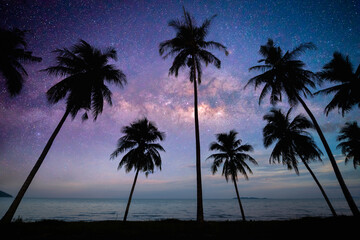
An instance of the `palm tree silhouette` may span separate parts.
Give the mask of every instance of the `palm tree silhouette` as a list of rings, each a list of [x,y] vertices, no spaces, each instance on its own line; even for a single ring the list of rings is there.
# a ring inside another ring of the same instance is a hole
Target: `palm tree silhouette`
[[[262,65],[257,65],[250,68],[249,70],[261,70],[263,73],[250,79],[246,85],[245,88],[249,85],[254,85],[255,89],[260,85],[264,85],[259,98],[259,105],[266,95],[270,93],[270,101],[273,105],[282,100],[282,95],[284,92],[288,99],[290,106],[295,106],[300,102],[310,118],[323,144],[343,193],[351,210],[354,215],[359,216],[360,213],[347,187],[328,144],[321,129],[314,116],[302,98],[301,93],[306,99],[307,95],[312,95],[310,89],[309,91],[308,86],[315,88],[315,82],[311,79],[316,79],[317,75],[303,68],[305,64],[296,58],[307,49],[315,49],[315,45],[311,43],[307,43],[301,44],[291,51],[287,51],[284,55],[280,47],[275,46],[273,41],[269,39],[266,45],[261,46],[259,52],[264,58],[258,61],[265,63]]]
[[[116,53],[115,49],[110,48],[103,52],[93,47],[86,42],[82,40],[78,44],[74,45],[70,50],[66,49],[59,49],[55,51],[57,54],[57,65],[43,70],[52,75],[65,77],[63,80],[56,84],[47,91],[47,97],[49,102],[54,104],[66,97],[66,111],[55,130],[48,141],[43,151],[10,207],[2,219],[3,222],[10,222],[21,200],[46,156],[54,140],[69,114],[75,118],[79,110],[83,109],[85,112],[82,117],[83,121],[88,118],[87,112],[91,110],[94,121],[97,119],[98,115],[102,113],[104,99],[112,106],[111,96],[111,92],[105,84],[105,81],[109,83],[114,83],[121,87],[126,83],[126,76],[112,65],[108,64],[109,59],[116,59]]]
[[[165,137],[165,133],[159,131],[154,123],[145,118],[129,124],[131,125],[123,127],[122,132],[125,135],[118,140],[117,147],[115,151],[111,154],[110,158],[114,159],[120,154],[128,151],[123,157],[120,162],[118,168],[119,169],[124,166],[126,172],[130,172],[133,168],[136,172],[127,205],[123,220],[126,221],[132,197],[135,187],[139,171],[145,172],[146,177],[149,173],[153,173],[156,165],[161,171],[161,166],[162,162],[161,157],[158,151],[165,151],[161,145],[155,142],[159,140],[162,141]]]
[[[294,169],[297,175],[299,175],[297,157],[299,157],[311,175],[318,186],[330,209],[334,217],[337,216],[335,211],[320,183],[311,169],[308,164],[311,161],[321,161],[321,157],[322,153],[315,143],[310,134],[305,129],[313,128],[313,124],[304,116],[298,114],[291,122],[290,115],[292,109],[290,109],[285,116],[280,109],[271,109],[270,113],[265,115],[263,119],[267,121],[267,125],[264,127],[263,132],[264,139],[263,140],[265,148],[270,147],[274,142],[275,145],[269,159],[269,163],[280,163],[280,159],[283,164],[290,170]]]
[[[339,84],[319,91],[314,94],[328,94],[335,93],[334,97],[326,107],[325,110],[326,116],[331,111],[336,108],[341,109],[342,115],[351,110],[354,105],[356,105],[360,108],[360,64],[354,74],[353,70],[353,66],[350,61],[348,56],[345,56],[338,52],[335,52],[331,61],[324,66],[322,71],[318,73],[319,77],[332,83],[337,83]]]
[[[23,76],[28,76],[28,75],[25,69],[22,65],[22,63],[41,62],[42,58],[33,56],[31,51],[26,51],[27,44],[25,40],[25,35],[26,31],[18,30],[20,29],[6,30],[0,28],[0,73],[3,77],[5,81],[6,86],[11,96],[15,96],[19,94],[23,86],[24,79]]]
[[[356,170],[357,165],[360,165],[360,129],[356,121],[353,122],[346,122],[344,127],[340,130],[340,134],[338,135],[337,139],[340,143],[338,144],[337,148],[340,148],[345,156],[345,164],[347,164],[352,158],[353,160],[353,165]]]
[[[176,37],[172,39],[161,42],[159,46],[159,53],[165,59],[170,56],[175,56],[173,63],[169,70],[169,75],[173,75],[178,76],[178,72],[180,68],[189,67],[190,71],[189,79],[194,86],[194,109],[195,127],[196,149],[196,165],[197,187],[197,222],[203,222],[203,209],[202,194],[201,171],[200,140],[199,131],[198,106],[197,85],[201,83],[202,71],[202,63],[209,64],[214,64],[217,68],[221,68],[221,61],[206,49],[216,49],[224,51],[227,56],[228,54],[225,46],[215,41],[204,41],[208,34],[210,25],[215,15],[203,22],[201,26],[197,26],[194,18],[183,8],[184,14],[183,19],[172,20],[167,24],[176,31]]]
[[[206,159],[213,159],[213,163],[211,167],[212,175],[216,173],[221,164],[223,164],[222,176],[225,176],[227,183],[230,177],[233,182],[236,192],[239,205],[243,221],[246,221],[245,216],[242,204],[240,199],[236,181],[238,180],[238,172],[244,176],[247,181],[248,179],[247,171],[252,174],[252,172],[250,168],[245,161],[247,160],[256,165],[257,165],[256,160],[249,155],[244,152],[253,152],[253,147],[248,144],[241,145],[242,139],[235,139],[238,133],[234,130],[232,130],[228,133],[224,133],[216,134],[217,142],[212,142],[210,145],[209,150],[219,152],[211,155]]]

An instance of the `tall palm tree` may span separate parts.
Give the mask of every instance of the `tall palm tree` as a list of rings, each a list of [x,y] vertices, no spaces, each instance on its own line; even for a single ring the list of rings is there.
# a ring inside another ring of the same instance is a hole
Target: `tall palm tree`
[[[259,98],[259,105],[266,95],[270,93],[270,101],[273,105],[282,100],[282,94],[286,95],[291,106],[294,106],[300,103],[308,114],[323,144],[335,174],[345,197],[353,215],[359,216],[360,213],[346,185],[329,146],[319,125],[316,119],[301,96],[302,94],[306,99],[307,95],[312,95],[308,87],[316,88],[313,79],[317,78],[317,75],[303,68],[305,64],[296,58],[307,49],[313,49],[315,48],[314,44],[310,43],[301,44],[291,51],[287,51],[284,55],[281,48],[276,46],[270,38],[266,45],[261,46],[259,52],[264,58],[257,62],[263,62],[264,64],[251,67],[249,70],[261,70],[263,73],[252,78],[248,82],[245,87],[249,85],[254,85],[256,89],[259,85],[264,85]]]
[[[6,86],[11,96],[14,96],[19,94],[22,88],[24,80],[24,76],[28,76],[28,75],[25,69],[22,65],[22,63],[41,62],[42,58],[33,56],[31,51],[26,51],[27,44],[25,40],[25,35],[26,31],[18,30],[20,29],[6,30],[0,28],[0,73],[5,81]]]
[[[360,129],[356,121],[353,122],[346,122],[344,127],[340,130],[340,134],[338,135],[337,139],[340,143],[338,144],[337,148],[341,148],[342,152],[346,157],[345,158],[345,164],[347,164],[352,158],[353,160],[353,165],[356,170],[357,165],[360,165]]]
[[[91,111],[93,116],[94,122],[102,112],[104,99],[112,106],[111,96],[112,94],[104,82],[114,83],[121,87],[126,83],[126,76],[112,65],[108,63],[109,59],[116,59],[116,49],[110,48],[103,52],[93,47],[86,42],[82,40],[77,44],[70,49],[59,49],[55,51],[57,54],[57,65],[48,68],[44,70],[50,74],[64,77],[64,79],[50,88],[47,92],[47,98],[50,103],[54,104],[66,97],[66,110],[58,125],[48,141],[43,151],[20,190],[9,209],[1,220],[4,222],[9,222],[11,221],[20,202],[47,154],[54,140],[69,114],[74,118],[81,109],[86,110],[81,119],[86,120],[88,117],[87,112]]]
[[[212,175],[216,173],[221,164],[223,164],[222,176],[225,176],[226,181],[228,182],[229,178],[233,181],[242,217],[243,221],[246,220],[242,204],[241,203],[236,181],[238,180],[238,172],[244,176],[247,181],[248,179],[247,171],[252,174],[252,172],[250,168],[245,161],[247,160],[256,165],[257,165],[257,161],[245,152],[252,152],[253,148],[251,145],[247,144],[242,145],[242,139],[235,139],[238,133],[234,130],[232,130],[228,133],[224,133],[216,134],[217,142],[212,142],[210,145],[209,150],[219,152],[211,155],[206,159],[213,159],[213,163],[211,167]]]
[[[123,220],[126,221],[132,197],[135,187],[139,171],[145,172],[146,177],[149,173],[153,173],[155,166],[161,170],[161,166],[162,162],[161,157],[158,151],[165,151],[161,145],[155,142],[159,140],[162,141],[165,137],[165,133],[159,131],[155,124],[146,118],[130,123],[130,126],[124,126],[121,133],[126,134],[118,140],[117,147],[115,151],[111,154],[110,158],[114,159],[120,154],[128,151],[123,157],[120,162],[118,168],[119,169],[124,166],[126,172],[130,172],[133,168],[136,172],[127,205]]]
[[[353,73],[353,66],[348,57],[349,56],[345,56],[338,52],[333,53],[333,59],[329,63],[325,64],[322,71],[318,73],[319,77],[332,83],[336,83],[337,85],[321,90],[314,94],[328,94],[335,93],[334,97],[326,107],[325,110],[326,116],[333,109],[337,108],[341,110],[343,117],[345,112],[347,112],[352,109],[352,107],[356,105],[360,108],[360,65],[358,65],[357,70]]]
[[[298,162],[297,158],[300,158],[302,162],[311,175],[318,186],[330,209],[333,215],[336,216],[336,213],[325,192],[320,183],[311,169],[308,164],[311,161],[321,161],[321,157],[322,153],[315,143],[310,134],[305,129],[313,128],[313,124],[305,117],[301,115],[298,115],[291,121],[290,117],[291,107],[285,116],[280,109],[272,109],[269,114],[265,115],[263,119],[267,121],[267,125],[264,127],[263,132],[264,139],[263,140],[265,148],[267,148],[274,143],[276,143],[268,161],[271,163],[279,163],[281,158],[282,163],[287,166],[289,170],[294,169],[297,175],[299,174],[298,167]]]
[[[194,108],[195,128],[196,150],[196,165],[197,187],[197,221],[203,222],[202,184],[201,181],[201,166],[200,143],[198,112],[198,104],[197,85],[201,83],[202,71],[202,63],[209,64],[214,64],[216,68],[221,68],[221,61],[207,49],[217,49],[223,51],[227,56],[228,54],[225,46],[215,41],[205,41],[209,31],[210,25],[215,15],[203,22],[201,26],[197,26],[195,20],[188,12],[183,9],[184,13],[183,19],[178,19],[172,20],[167,24],[176,31],[176,37],[172,39],[161,42],[159,46],[159,53],[165,59],[170,56],[175,56],[173,63],[169,70],[169,75],[175,75],[177,78],[179,69],[187,67],[189,68],[189,79],[194,87]]]

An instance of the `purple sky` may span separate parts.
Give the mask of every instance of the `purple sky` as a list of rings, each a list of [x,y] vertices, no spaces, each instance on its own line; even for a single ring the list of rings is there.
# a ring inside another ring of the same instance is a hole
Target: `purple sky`
[[[174,37],[174,31],[166,25],[168,21],[182,16],[182,5],[195,16],[198,23],[217,13],[207,39],[217,41],[228,47],[230,55],[226,57],[221,52],[213,51],[223,62],[220,71],[212,66],[204,68],[203,81],[199,89],[199,110],[204,198],[231,198],[235,196],[233,185],[227,183],[221,175],[211,176],[208,146],[215,139],[214,134],[236,129],[244,143],[252,144],[255,150],[252,154],[260,166],[251,166],[254,174],[249,176],[249,181],[239,177],[239,190],[241,196],[281,198],[321,197],[320,191],[305,168],[300,163],[300,177],[282,165],[269,165],[268,159],[272,149],[264,149],[262,142],[262,129],[266,123],[261,118],[271,107],[267,99],[259,107],[258,102],[259,93],[251,87],[243,90],[246,81],[256,74],[247,70],[261,58],[258,53],[259,47],[271,38],[285,50],[290,50],[301,43],[310,41],[317,45],[318,50],[306,52],[301,58],[307,65],[307,69],[317,72],[330,60],[335,50],[347,54],[356,66],[360,61],[360,3],[356,1],[190,1],[15,1],[5,0],[0,3],[0,26],[5,28],[14,27],[30,30],[27,36],[28,48],[43,58],[43,62],[25,65],[29,74],[21,94],[15,98],[10,98],[1,79],[0,86],[0,189],[13,195],[17,193],[63,114],[66,104],[62,102],[52,106],[46,102],[45,92],[60,80],[38,71],[54,64],[55,54],[51,52],[57,48],[69,47],[82,39],[99,48],[114,47],[118,53],[118,61],[113,63],[127,75],[128,83],[123,90],[111,85],[113,93],[113,107],[106,106],[96,122],[89,120],[82,124],[80,115],[74,120],[67,119],[25,197],[112,197],[127,198],[134,176],[133,172],[126,174],[124,169],[117,171],[118,159],[111,161],[109,157],[121,135],[120,128],[145,115],[168,135],[162,144],[166,151],[162,156],[163,164],[161,172],[157,171],[146,178],[144,174],[140,176],[134,194],[135,198],[196,198],[195,165],[195,146],[193,108],[193,89],[188,79],[188,71],[182,71],[177,78],[167,75],[173,59],[162,60],[157,51],[160,42]],[[346,122],[360,119],[359,110],[355,109],[343,118],[337,111],[331,112],[327,118],[322,112],[331,97],[320,96],[305,101],[317,118],[335,155],[344,178],[353,196],[360,196],[360,173],[349,164],[345,166],[341,153],[336,147],[336,137],[340,127]],[[343,197],[327,157],[323,155],[323,163],[312,163],[311,166],[330,197]],[[319,147],[323,148],[316,134],[312,132]],[[278,105],[287,111],[287,102]],[[293,116],[303,110],[298,107]]]

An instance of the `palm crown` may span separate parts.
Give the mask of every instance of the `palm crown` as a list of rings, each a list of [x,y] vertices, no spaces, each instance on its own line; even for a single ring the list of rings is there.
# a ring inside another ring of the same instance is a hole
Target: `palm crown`
[[[320,156],[322,154],[320,150],[316,145],[310,134],[305,129],[313,128],[313,124],[308,119],[302,115],[298,115],[291,121],[290,117],[291,109],[287,112],[286,116],[280,109],[271,109],[270,113],[265,115],[264,119],[267,123],[263,130],[263,142],[266,149],[271,145],[276,142],[276,144],[271,154],[269,161],[271,163],[280,162],[280,159],[283,164],[287,166],[289,170],[294,169],[297,174],[300,174],[297,167],[298,163],[297,157],[300,157],[304,161],[308,162],[312,160],[321,160]]]
[[[315,84],[313,80],[316,76],[315,74],[302,68],[306,65],[301,60],[295,59],[307,49],[315,49],[315,45],[311,43],[307,43],[301,44],[291,51],[288,51],[284,54],[281,48],[275,45],[272,39],[269,39],[266,45],[261,46],[259,52],[264,58],[257,61],[264,64],[251,67],[249,70],[260,70],[264,72],[250,79],[246,85],[245,88],[249,85],[254,85],[256,88],[264,84],[264,87],[261,92],[259,99],[259,105],[266,95],[270,93],[270,101],[274,106],[277,102],[282,101],[282,92],[286,92],[285,93],[291,106],[298,104],[297,96],[302,92],[305,97],[312,94],[308,87],[309,86],[314,88]]]
[[[347,162],[353,159],[353,165],[355,169],[359,164],[360,166],[360,129],[356,122],[347,122],[343,128],[341,130],[339,135],[336,139],[341,142],[338,144],[337,148],[341,148],[342,152],[346,157],[345,159],[345,163],[349,163]]]
[[[354,74],[353,67],[348,56],[345,56],[338,52],[335,52],[331,61],[324,66],[322,71],[318,73],[320,78],[328,81],[332,83],[337,83],[337,85],[321,90],[316,93],[328,94],[335,93],[334,97],[326,107],[325,110],[326,116],[331,111],[336,108],[341,110],[343,117],[345,112],[347,112],[352,109],[352,107],[356,105],[360,108],[360,64]]]
[[[130,171],[134,168],[134,169],[143,171],[147,175],[154,172],[154,168],[156,165],[161,171],[161,159],[160,155],[158,151],[165,151],[161,145],[155,142],[159,140],[162,141],[165,137],[165,133],[159,131],[153,122],[149,121],[145,118],[132,123],[128,126],[123,127],[122,132],[125,135],[118,140],[117,147],[115,151],[110,155],[111,159],[115,158],[120,154],[129,151],[123,157],[120,162],[118,168],[119,169],[124,166],[127,173]]]
[[[242,145],[242,139],[235,139],[238,133],[234,130],[232,130],[228,133],[221,133],[216,135],[217,141],[210,144],[209,150],[218,151],[218,153],[213,154],[208,157],[208,159],[213,159],[213,163],[211,167],[212,173],[215,174],[218,170],[221,164],[223,164],[223,168],[222,175],[225,176],[227,182],[230,176],[232,181],[236,181],[238,178],[237,173],[239,172],[244,175],[245,179],[248,179],[247,170],[249,173],[253,173],[250,168],[245,161],[247,160],[256,165],[257,165],[256,160],[249,155],[244,152],[253,152],[253,148],[251,145],[247,144]]]
[[[126,77],[121,70],[116,69],[114,65],[108,64],[109,59],[116,60],[116,50],[110,47],[104,52],[93,47],[82,39],[78,44],[74,45],[71,49],[58,49],[54,51],[57,53],[57,65],[43,70],[51,74],[65,77],[64,79],[49,89],[47,93],[47,96],[50,103],[56,103],[67,96],[66,101],[67,109],[74,118],[80,109],[86,110],[82,117],[85,121],[88,117],[87,112],[91,110],[95,121],[98,115],[102,113],[104,98],[112,106],[111,98],[112,94],[104,82],[113,83],[121,87],[126,83]]]
[[[39,62],[43,59],[33,56],[31,51],[25,51],[27,44],[25,40],[25,35],[26,31],[22,31],[18,29],[10,30],[0,29],[0,72],[4,78],[8,90],[11,96],[14,96],[20,93],[24,82],[23,75],[27,76],[28,75],[25,69],[21,63]]]
[[[184,9],[184,19],[180,20],[178,19],[170,21],[168,25],[176,31],[176,37],[172,39],[161,42],[159,46],[159,53],[165,58],[176,55],[168,74],[178,76],[178,72],[180,68],[189,67],[190,69],[190,81],[192,82],[197,78],[199,85],[201,82],[202,71],[201,62],[205,63],[206,65],[210,64],[214,64],[217,68],[221,68],[221,61],[206,49],[218,49],[224,51],[227,56],[228,54],[225,46],[215,41],[205,41],[212,19],[217,15],[205,20],[201,26],[197,26],[193,17]]]

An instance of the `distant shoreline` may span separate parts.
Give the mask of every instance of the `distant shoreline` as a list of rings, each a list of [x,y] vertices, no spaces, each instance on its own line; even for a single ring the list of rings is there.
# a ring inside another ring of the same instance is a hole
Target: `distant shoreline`
[[[0,192],[0,198],[13,198],[13,196],[5,192],[1,191]]]
[[[240,197],[240,199],[269,199],[264,197],[263,198],[253,197],[252,197]],[[237,197],[233,197],[235,198],[231,198],[233,199],[237,199]]]

